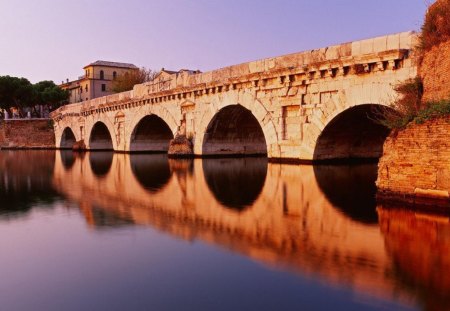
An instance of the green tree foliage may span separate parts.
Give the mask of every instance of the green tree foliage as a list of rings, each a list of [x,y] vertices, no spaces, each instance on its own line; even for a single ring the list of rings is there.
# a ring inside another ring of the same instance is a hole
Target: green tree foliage
[[[19,108],[28,106],[32,103],[34,95],[33,85],[26,79],[22,78],[7,76],[0,76],[0,108],[7,109],[14,106]]]
[[[147,69],[143,67],[141,69],[135,70],[130,71],[118,76],[113,82],[112,87],[112,91],[116,93],[132,90],[134,85],[152,81],[156,75],[156,73],[150,69]]]
[[[59,87],[52,81],[42,81],[33,85],[34,95],[34,103],[39,104],[43,104],[48,105],[54,108],[58,107],[62,104],[66,102],[69,96],[69,92],[67,90],[63,90]]]
[[[42,81],[33,85],[27,80],[28,79],[8,76],[0,76],[0,108],[5,109],[12,107],[22,108],[37,105],[47,105],[53,108],[55,108],[66,102],[69,96],[68,91],[61,89],[51,81]]]

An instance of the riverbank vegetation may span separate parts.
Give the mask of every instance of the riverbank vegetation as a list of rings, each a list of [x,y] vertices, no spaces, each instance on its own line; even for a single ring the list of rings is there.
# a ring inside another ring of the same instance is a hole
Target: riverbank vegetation
[[[410,122],[422,123],[428,120],[440,117],[450,116],[450,97],[437,101],[428,101],[424,100],[424,83],[422,77],[419,76],[414,79],[407,80],[394,88],[399,95],[389,107],[376,108],[374,112],[375,116],[375,121],[391,129],[398,129],[405,128]],[[423,24],[421,28],[421,33],[419,37],[419,43],[414,52],[419,63],[419,67],[423,66],[424,55],[442,43],[450,41],[450,0],[439,0],[429,7]]]

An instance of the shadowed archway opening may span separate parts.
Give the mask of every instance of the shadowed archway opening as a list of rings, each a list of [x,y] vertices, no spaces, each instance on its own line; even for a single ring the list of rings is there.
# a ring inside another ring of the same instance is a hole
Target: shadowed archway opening
[[[340,162],[368,160],[376,161],[381,157],[383,149],[383,145],[390,131],[388,128],[374,121],[376,117],[376,109],[382,107],[381,105],[366,104],[349,108],[338,115],[327,125],[318,138],[314,152],[313,160],[316,162]]]
[[[73,145],[76,143],[76,139],[74,134],[70,127],[66,127],[63,132],[61,137],[60,148],[63,149],[72,149]]]
[[[89,149],[92,150],[113,150],[113,145],[111,135],[107,127],[104,123],[100,122],[97,122],[92,129],[89,142]]]
[[[232,105],[221,109],[213,118],[207,127],[203,142],[202,151],[203,155],[207,156],[254,155],[267,155],[267,146],[263,131],[258,121],[249,110],[240,105]]]
[[[114,153],[110,151],[104,151],[100,152],[93,152],[89,153],[89,159],[92,171],[95,176],[99,177],[103,177],[108,174],[110,170],[112,165],[113,157]]]
[[[167,152],[169,147],[170,140],[174,138],[173,134],[170,128],[164,120],[159,117],[155,115],[148,115],[143,118],[137,125],[133,131],[131,136],[130,151],[133,152]]]
[[[260,194],[265,183],[267,173],[268,161],[266,158],[225,158],[221,159],[203,159],[203,171],[208,187],[218,201],[227,207],[239,211],[241,211],[251,206],[256,201]]]
[[[131,168],[134,175],[143,188],[144,188],[151,193],[155,193],[164,187],[169,181],[172,175],[172,172],[170,168],[169,163],[168,156],[165,154],[131,154],[130,156]]]

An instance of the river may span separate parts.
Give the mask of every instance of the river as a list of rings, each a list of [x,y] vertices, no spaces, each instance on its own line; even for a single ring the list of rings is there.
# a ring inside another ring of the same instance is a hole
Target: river
[[[303,310],[450,310],[450,225],[448,217],[377,205],[375,198],[376,164],[344,165],[293,165],[269,163],[263,158],[173,160],[159,154],[116,154],[105,152],[75,154],[69,151],[0,151],[0,310]]]

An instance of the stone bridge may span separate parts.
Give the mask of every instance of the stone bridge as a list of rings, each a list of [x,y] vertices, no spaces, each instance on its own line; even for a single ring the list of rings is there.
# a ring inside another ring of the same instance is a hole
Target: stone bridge
[[[163,152],[168,150],[170,140],[179,135],[184,135],[192,141],[194,154],[198,156],[266,154],[270,158],[305,160],[325,160],[347,158],[372,158],[381,156],[382,145],[388,133],[387,129],[373,121],[374,107],[389,105],[396,98],[395,85],[417,75],[417,67],[411,51],[416,41],[416,35],[411,31],[304,52],[250,62],[203,73],[184,71],[170,75],[161,75],[152,82],[136,85],[133,90],[62,107],[52,113],[57,148],[71,148],[74,142],[84,140],[88,150],[111,149],[121,152]]]

